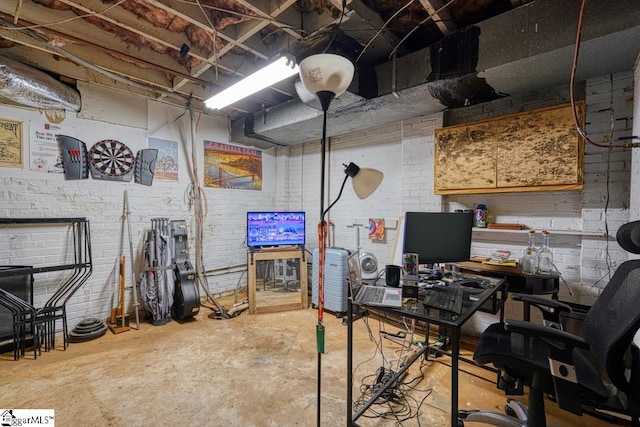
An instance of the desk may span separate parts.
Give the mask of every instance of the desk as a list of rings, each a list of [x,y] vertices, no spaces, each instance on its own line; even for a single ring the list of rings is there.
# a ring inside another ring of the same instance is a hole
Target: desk
[[[481,293],[471,295],[472,299],[465,300],[461,314],[457,316],[441,315],[437,309],[431,308],[427,311],[421,303],[405,305],[401,308],[366,306],[367,310],[382,313],[390,313],[398,316],[402,316],[426,323],[448,328],[451,332],[451,352],[447,353],[451,358],[451,427],[458,427],[458,374],[460,342],[462,327],[475,313],[500,291],[504,294],[504,280],[499,278],[486,278],[490,281],[490,285]],[[382,386],[363,406],[357,413],[353,414],[353,303],[349,297],[347,307],[347,423],[349,427],[356,426],[355,421],[387,390]],[[425,346],[422,350],[414,355],[386,384],[392,384],[417,360],[430,350],[429,346]],[[501,310],[501,304],[496,307]]]
[[[559,283],[559,275],[556,273],[545,275],[540,274],[530,275],[524,275],[520,267],[506,266],[469,261],[452,264],[459,268],[461,272],[477,274],[485,276],[504,278],[507,283],[506,290],[509,293],[517,293],[535,295],[552,295],[552,299],[558,299]],[[523,321],[530,321],[530,304],[525,302],[523,308]]]

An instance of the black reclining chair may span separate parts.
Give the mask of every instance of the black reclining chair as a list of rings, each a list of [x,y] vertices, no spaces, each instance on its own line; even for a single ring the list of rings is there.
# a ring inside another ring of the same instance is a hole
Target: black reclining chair
[[[471,421],[502,426],[546,426],[544,395],[548,395],[563,409],[579,415],[586,412],[611,420],[627,420],[628,425],[640,426],[640,315],[640,258],[621,263],[606,287],[586,314],[583,325],[584,339],[556,328],[519,321],[511,320],[489,326],[480,338],[474,356],[474,361],[481,365],[492,364],[508,378],[529,388],[528,410],[514,400],[508,400],[505,414],[481,410],[460,412],[460,425]],[[640,220],[620,226],[616,238],[621,247],[631,253],[640,254]],[[554,307],[548,313],[558,314],[567,307],[558,302],[527,296],[528,300]]]

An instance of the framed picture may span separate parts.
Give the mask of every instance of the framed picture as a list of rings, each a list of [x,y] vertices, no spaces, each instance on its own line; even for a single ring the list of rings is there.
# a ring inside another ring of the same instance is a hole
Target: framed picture
[[[22,122],[4,119],[0,119],[0,167],[23,168],[23,149],[22,144],[23,126]]]
[[[251,190],[262,190],[262,151],[246,147],[214,142],[204,140],[204,187]]]

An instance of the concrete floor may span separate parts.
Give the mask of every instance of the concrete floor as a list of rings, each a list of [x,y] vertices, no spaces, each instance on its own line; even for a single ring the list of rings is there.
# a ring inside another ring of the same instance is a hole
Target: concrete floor
[[[0,354],[0,407],[16,409],[28,408],[55,409],[56,426],[146,426],[179,425],[202,426],[316,426],[317,358],[315,338],[317,311],[312,308],[265,314],[249,315],[245,312],[233,319],[217,320],[207,317],[212,311],[204,307],[193,321],[155,326],[142,321],[140,329],[114,335],[110,332],[95,341],[71,344],[67,350],[57,349],[43,354],[34,361],[32,353],[18,361],[12,361],[12,353]],[[405,387],[414,416],[399,424],[390,419],[360,418],[361,426],[447,426],[449,417],[449,362],[445,356],[413,366],[403,382],[421,378],[421,382]],[[325,353],[322,357],[322,426],[346,426],[346,327],[333,315],[327,312],[324,322],[326,330]],[[482,408],[503,411],[505,395],[493,385],[496,374],[462,363],[460,377],[460,409]],[[372,383],[371,375],[383,363],[364,321],[355,322],[354,399],[358,397],[361,383]],[[552,402],[547,407],[549,425],[565,426],[594,426],[606,424],[589,416],[578,417],[559,411]],[[379,342],[379,327],[396,332],[397,328],[381,324],[373,317],[368,320],[374,339]],[[399,346],[386,338],[382,341],[386,357],[392,357]],[[466,343],[464,353],[471,358],[473,343]],[[388,411],[383,405],[377,411]]]

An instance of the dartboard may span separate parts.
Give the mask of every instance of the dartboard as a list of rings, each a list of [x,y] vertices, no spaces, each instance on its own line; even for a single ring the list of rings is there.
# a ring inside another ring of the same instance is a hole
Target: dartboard
[[[97,179],[128,181],[131,179],[134,170],[135,162],[135,157],[132,151],[123,143],[113,140],[103,140],[93,145],[90,150],[89,155],[91,169],[93,177]]]

